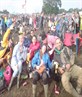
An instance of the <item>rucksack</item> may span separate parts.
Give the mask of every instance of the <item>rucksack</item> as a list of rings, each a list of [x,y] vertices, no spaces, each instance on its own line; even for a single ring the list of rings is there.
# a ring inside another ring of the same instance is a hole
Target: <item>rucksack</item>
[[[5,71],[2,69],[0,69],[0,93],[4,88],[5,90],[6,86],[3,73]]]
[[[4,79],[6,83],[6,85],[9,85],[12,75],[12,70],[10,66],[8,65],[5,70],[4,73]]]

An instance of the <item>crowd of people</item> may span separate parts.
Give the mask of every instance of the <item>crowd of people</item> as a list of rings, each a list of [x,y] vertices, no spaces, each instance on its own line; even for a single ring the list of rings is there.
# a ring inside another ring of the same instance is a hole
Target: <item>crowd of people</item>
[[[64,88],[67,92],[75,97],[82,97],[81,93],[82,85],[82,68],[75,64],[75,56],[79,53],[79,49],[82,43],[82,14],[79,14],[78,12],[75,12],[71,13],[65,13],[58,15],[47,16],[42,13],[40,15],[24,16],[14,16],[10,17],[6,16],[1,16],[0,23],[0,33],[2,37],[1,36],[0,57],[0,69],[4,67],[4,71],[8,65],[11,67],[12,71],[12,75],[10,81],[10,82],[8,85],[8,90],[9,92],[11,88],[14,80],[17,76],[17,90],[20,86],[20,83],[21,77],[23,70],[24,63],[28,72],[28,73],[25,74],[28,75],[28,79],[32,77],[32,89],[33,97],[36,97],[37,89],[37,82],[41,79],[42,79],[44,90],[45,97],[48,97],[49,78],[50,79],[54,78],[55,82],[55,93],[58,94],[60,93],[59,88],[59,83],[61,82]],[[76,88],[74,88],[70,80],[76,78],[77,78],[77,84]],[[75,45],[76,51],[76,55],[75,54],[73,50],[70,48],[74,45]],[[17,34],[17,36],[13,38],[13,34]],[[17,42],[16,38],[20,38],[19,39]],[[32,76],[29,75],[32,74]],[[67,38],[66,36],[67,34]]]

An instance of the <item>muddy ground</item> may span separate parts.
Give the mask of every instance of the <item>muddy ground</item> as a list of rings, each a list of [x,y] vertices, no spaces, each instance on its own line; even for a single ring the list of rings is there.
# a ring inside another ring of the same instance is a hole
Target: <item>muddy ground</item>
[[[28,79],[26,80],[28,84],[25,86],[22,85],[22,82],[24,82],[24,80],[22,80],[21,84],[19,89],[16,88],[16,82],[13,86],[12,89],[8,92],[7,90],[0,95],[0,97],[32,97],[32,79]],[[59,95],[55,95],[54,92],[54,86],[55,82],[53,81],[52,80],[49,84],[49,93],[48,91],[49,97],[74,97],[72,96],[66,92],[62,86],[61,84],[61,91]],[[44,97],[44,92],[42,82],[40,82],[42,81],[38,82],[37,87],[37,97]],[[82,50],[81,49],[80,53],[76,58],[75,63],[81,66],[82,62],[82,52],[81,54]]]

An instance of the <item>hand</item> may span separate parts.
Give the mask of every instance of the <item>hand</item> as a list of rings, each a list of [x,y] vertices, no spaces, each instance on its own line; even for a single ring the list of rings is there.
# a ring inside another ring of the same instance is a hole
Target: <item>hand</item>
[[[49,52],[50,56],[53,52],[53,50],[50,50]]]
[[[37,71],[40,67],[41,66],[36,66]]]
[[[61,74],[65,73],[64,72],[64,69],[61,67],[58,68],[58,69]]]
[[[70,68],[70,64],[66,64],[66,69],[69,70]]]
[[[0,62],[3,62],[4,58],[2,58],[1,57]]]

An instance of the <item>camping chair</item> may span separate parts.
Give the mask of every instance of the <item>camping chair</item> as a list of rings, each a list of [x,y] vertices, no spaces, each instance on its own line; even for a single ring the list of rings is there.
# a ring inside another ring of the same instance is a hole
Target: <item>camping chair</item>
[[[65,33],[64,37],[65,37],[63,42],[65,43],[63,44],[69,47],[73,45],[72,42],[73,41],[72,38],[73,34],[71,33]]]
[[[80,51],[80,49],[82,45],[82,38],[76,38],[76,54],[77,56]]]
[[[79,34],[77,33],[78,34],[73,34],[73,41],[72,41],[75,46],[76,44],[76,38],[79,38]]]

